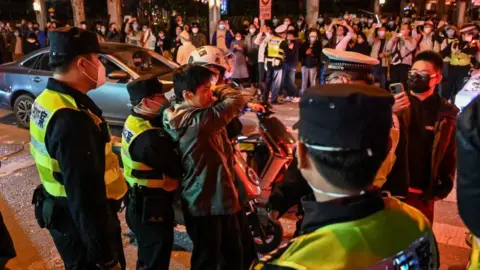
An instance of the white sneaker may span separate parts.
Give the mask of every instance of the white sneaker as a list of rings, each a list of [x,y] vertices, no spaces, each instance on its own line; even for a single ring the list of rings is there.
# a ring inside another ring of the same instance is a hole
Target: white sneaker
[[[300,101],[300,97],[296,97],[294,98],[293,98],[292,102],[295,103],[299,103]]]
[[[285,98],[285,102],[286,101],[290,102],[293,101],[294,97],[291,97],[289,96]]]

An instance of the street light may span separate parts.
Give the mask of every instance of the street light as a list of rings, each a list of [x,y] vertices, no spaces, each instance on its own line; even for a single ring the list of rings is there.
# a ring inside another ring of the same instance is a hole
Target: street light
[[[33,7],[34,11],[39,12],[41,11],[41,7],[40,3],[39,3],[36,1],[33,2]]]

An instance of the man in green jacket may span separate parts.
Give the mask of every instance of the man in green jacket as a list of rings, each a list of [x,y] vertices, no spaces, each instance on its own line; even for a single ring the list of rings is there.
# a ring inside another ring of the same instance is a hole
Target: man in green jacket
[[[204,66],[188,66],[176,72],[174,76],[174,88],[176,99],[176,104],[164,113],[164,128],[179,144],[180,153],[185,174],[181,182],[182,202],[187,231],[194,245],[191,262],[192,269],[217,269],[221,264],[229,269],[242,269],[242,251],[239,222],[236,215],[241,209],[234,177],[233,149],[226,131],[226,127],[240,112],[246,103],[241,94],[228,86],[217,86],[212,89],[211,81],[215,73]]]

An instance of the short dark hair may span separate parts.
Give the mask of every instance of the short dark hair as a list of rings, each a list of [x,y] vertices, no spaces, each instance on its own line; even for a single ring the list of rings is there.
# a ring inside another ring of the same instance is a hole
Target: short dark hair
[[[79,24],[83,24],[87,25],[87,22],[85,21],[83,21]]]
[[[208,68],[197,65],[185,65],[178,69],[174,73],[174,88],[175,98],[177,102],[184,102],[183,91],[187,90],[195,94],[198,87],[204,84],[210,80],[213,73]]]
[[[384,146],[374,152],[374,155],[370,156],[367,151],[321,151],[306,147],[309,155],[313,162],[315,167],[324,178],[328,182],[336,187],[351,191],[356,191],[363,190],[372,184],[376,175],[388,152],[388,139]]]
[[[441,73],[443,68],[443,61],[442,57],[439,53],[432,51],[423,51],[416,56],[413,63],[417,62],[418,61],[425,61],[431,63],[434,67],[435,70]]]
[[[292,35],[296,37],[297,37],[297,35],[296,31],[294,31],[290,30],[292,31],[287,31],[287,35]]]

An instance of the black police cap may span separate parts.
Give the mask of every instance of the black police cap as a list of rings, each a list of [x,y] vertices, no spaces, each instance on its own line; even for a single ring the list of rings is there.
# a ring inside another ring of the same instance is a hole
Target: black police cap
[[[163,90],[163,85],[160,81],[156,75],[145,75],[127,84],[127,90],[129,94],[131,103],[134,106],[139,104],[143,98],[152,96],[156,94],[161,94],[165,93],[164,88]]]
[[[56,67],[69,62],[75,57],[81,55],[93,53],[100,53],[100,47],[97,36],[95,33],[75,27],[61,27],[49,32],[48,36],[50,43],[50,54],[49,65],[52,67]]]
[[[392,125],[392,107],[394,100],[391,94],[380,88],[371,86],[352,84],[327,84],[307,89],[300,102],[300,120],[294,125],[294,129],[299,129],[299,138],[305,143],[326,151],[359,150],[375,149],[379,142],[384,142],[388,137],[389,131]]]

